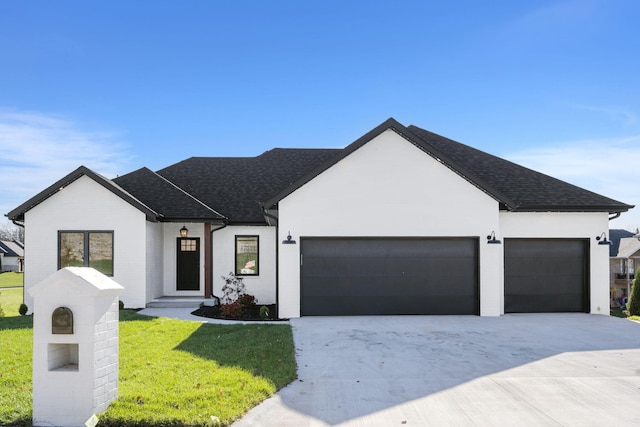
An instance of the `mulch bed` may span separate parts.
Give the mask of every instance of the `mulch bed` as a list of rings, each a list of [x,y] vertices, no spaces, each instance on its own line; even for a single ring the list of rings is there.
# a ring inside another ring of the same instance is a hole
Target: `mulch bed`
[[[252,309],[245,310],[241,316],[236,318],[223,317],[221,311],[220,306],[203,306],[192,312],[193,315],[202,317],[229,320],[254,321],[285,321],[289,319],[272,318],[276,311],[276,304],[271,305],[265,305],[268,307],[271,317],[268,319],[262,319],[259,314],[259,310],[262,305],[257,306]]]

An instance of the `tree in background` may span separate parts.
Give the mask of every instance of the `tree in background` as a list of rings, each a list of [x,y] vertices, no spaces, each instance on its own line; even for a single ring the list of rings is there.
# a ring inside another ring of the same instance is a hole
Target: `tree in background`
[[[635,274],[635,278],[629,299],[627,303],[627,308],[631,316],[640,316],[640,269],[639,267]]]
[[[24,243],[24,228],[7,221],[2,221],[4,222],[0,222],[0,240],[11,241],[15,240]]]

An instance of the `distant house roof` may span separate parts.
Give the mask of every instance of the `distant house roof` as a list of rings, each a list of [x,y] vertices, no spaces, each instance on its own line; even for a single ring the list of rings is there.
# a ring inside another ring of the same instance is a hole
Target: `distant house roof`
[[[343,149],[273,149],[255,157],[193,157],[155,172],[142,168],[112,180],[107,179],[84,167],[78,169],[7,214],[11,220],[24,220],[24,213],[84,174],[145,213],[148,219],[154,221],[217,221],[240,224],[260,224],[265,222],[265,209],[275,208],[279,201],[383,132],[390,129],[497,201],[500,209],[520,212],[543,211],[568,212],[600,212],[617,213],[627,211],[631,206],[567,183],[414,126],[406,127],[391,118]]]
[[[612,243],[609,247],[610,253],[610,257],[617,257],[621,239],[624,238],[633,237],[634,233],[628,231],[623,229],[609,229],[609,241]]]
[[[636,236],[631,237],[627,237],[620,239],[620,243],[616,258],[628,258],[633,256],[637,256],[640,251],[640,237]]]
[[[24,246],[20,242],[14,241],[0,241],[0,251],[4,253],[4,256],[9,257],[16,257],[20,258],[24,257]]]

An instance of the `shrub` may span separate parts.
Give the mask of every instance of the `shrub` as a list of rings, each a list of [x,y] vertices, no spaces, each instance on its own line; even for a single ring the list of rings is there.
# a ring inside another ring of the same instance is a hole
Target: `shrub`
[[[260,317],[262,320],[266,320],[269,319],[269,308],[266,306],[261,306],[259,312]]]
[[[123,310],[124,308],[124,302],[121,300],[120,299],[118,303],[119,305],[119,310]]]
[[[627,304],[627,308],[631,316],[640,316],[640,267],[636,272],[634,282],[632,286],[631,292]]]
[[[221,276],[225,282],[222,288],[223,296],[223,301],[227,304],[237,301],[240,296],[244,294],[245,288],[242,277],[238,277],[231,272],[226,276]]]
[[[28,310],[28,306],[26,304],[22,303],[19,307],[19,314],[23,316],[27,314]]]
[[[240,294],[237,301],[242,309],[245,310],[251,309],[255,307],[257,302],[255,296],[248,294]]]
[[[236,301],[231,303],[220,305],[221,313],[223,317],[235,319],[239,318],[242,314],[243,310],[239,303]]]

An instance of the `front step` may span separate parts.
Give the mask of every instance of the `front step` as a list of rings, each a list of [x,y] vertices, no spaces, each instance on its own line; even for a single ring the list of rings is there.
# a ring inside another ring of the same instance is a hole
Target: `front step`
[[[202,305],[214,305],[214,301],[215,300],[201,297],[187,297],[168,296],[157,298],[146,304],[146,308],[198,308]]]

